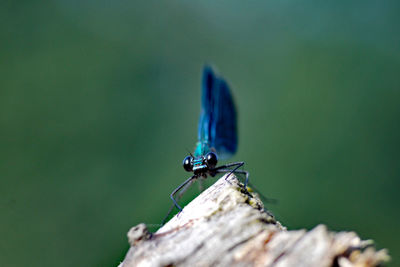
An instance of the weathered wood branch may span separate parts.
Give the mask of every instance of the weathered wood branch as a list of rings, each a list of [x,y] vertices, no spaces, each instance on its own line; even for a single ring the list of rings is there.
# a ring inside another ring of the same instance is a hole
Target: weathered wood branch
[[[232,174],[227,181],[222,177],[190,203],[177,215],[155,233],[149,233],[145,225],[140,224],[132,228],[127,235],[131,246],[124,260],[120,265],[121,267],[138,266],[319,266],[378,266],[389,260],[386,250],[375,251],[372,241],[363,241],[353,232],[329,232],[326,226],[320,224],[310,231],[302,230],[287,231],[268,211],[264,210],[263,204],[255,193],[246,193],[242,185]]]

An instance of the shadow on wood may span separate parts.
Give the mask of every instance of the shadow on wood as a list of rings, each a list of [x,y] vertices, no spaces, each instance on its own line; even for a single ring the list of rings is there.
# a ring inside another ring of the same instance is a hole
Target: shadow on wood
[[[231,175],[227,181],[223,177],[192,201],[177,215],[155,233],[149,233],[145,224],[140,224],[132,228],[128,234],[128,239],[131,246],[125,258],[119,267],[138,266],[319,266],[378,266],[389,260],[386,250],[375,251],[372,241],[363,241],[353,232],[329,232],[326,226],[320,224],[310,231],[302,230],[287,231],[264,207],[257,195],[253,193],[248,194],[235,176]]]

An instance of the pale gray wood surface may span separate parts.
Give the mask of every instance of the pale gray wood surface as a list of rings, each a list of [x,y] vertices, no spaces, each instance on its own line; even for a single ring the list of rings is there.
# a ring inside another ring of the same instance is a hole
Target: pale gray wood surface
[[[231,174],[227,182],[224,176],[185,207],[182,212],[177,215],[155,233],[149,233],[145,224],[140,224],[132,228],[128,234],[128,239],[131,246],[124,260],[119,266],[123,267],[138,266],[284,266],[341,266],[345,267],[356,266],[377,266],[389,260],[386,250],[375,251],[372,241],[363,241],[353,232],[340,232],[336,233],[328,231],[326,226],[320,224],[310,231],[302,230],[287,230],[266,210],[256,194],[246,194],[242,184]]]

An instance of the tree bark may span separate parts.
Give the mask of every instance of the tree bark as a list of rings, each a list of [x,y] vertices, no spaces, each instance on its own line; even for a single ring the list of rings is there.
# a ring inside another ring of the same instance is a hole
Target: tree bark
[[[145,224],[140,224],[129,230],[128,239],[131,246],[125,258],[119,267],[142,266],[280,266],[341,266],[345,267],[356,266],[378,266],[388,261],[389,257],[386,250],[375,251],[372,240],[363,241],[353,232],[340,232],[336,233],[328,231],[326,226],[320,224],[310,231],[302,230],[287,230],[266,210],[256,193],[248,193],[233,174],[227,180],[223,177],[201,194],[184,208],[182,212],[178,214],[155,233],[148,232]]]

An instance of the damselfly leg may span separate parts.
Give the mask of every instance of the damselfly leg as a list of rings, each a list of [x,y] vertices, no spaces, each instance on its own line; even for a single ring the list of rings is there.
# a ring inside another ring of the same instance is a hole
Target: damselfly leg
[[[197,178],[196,175],[193,175],[184,182],[171,193],[170,198],[172,199],[173,203],[170,208],[167,214],[163,220],[162,223],[163,226],[173,209],[175,207],[179,209],[179,211],[182,211],[182,209],[177,202],[179,201],[183,194],[191,185],[195,180]],[[178,196],[176,198],[175,195],[179,192]]]
[[[232,163],[226,164],[218,167],[213,170],[214,171],[217,173],[230,173],[224,178],[229,182],[228,180],[227,180],[232,173],[238,173],[238,169],[244,165],[244,162],[236,162]],[[248,173],[249,172],[243,171],[247,173],[246,175],[246,179],[244,184],[245,188],[247,187],[249,175]],[[234,167],[233,169],[229,169],[232,167]]]
[[[258,193],[258,194],[263,200],[266,203],[276,204],[278,200],[271,198],[269,198],[263,195],[249,180],[249,172],[244,170],[238,170],[238,168],[244,165],[244,162],[238,162],[234,163],[223,165],[215,169],[216,173],[229,173],[227,177],[226,178],[232,173],[237,174],[244,174],[245,176],[245,181],[244,185],[247,191],[248,186],[253,190]],[[232,166],[236,167],[233,169],[229,169],[229,167],[234,167]]]

